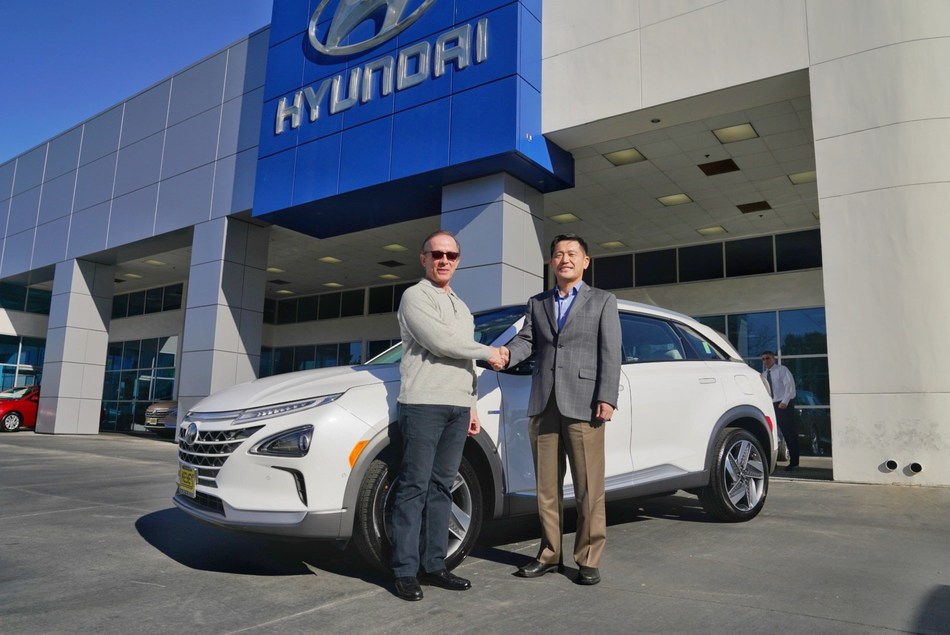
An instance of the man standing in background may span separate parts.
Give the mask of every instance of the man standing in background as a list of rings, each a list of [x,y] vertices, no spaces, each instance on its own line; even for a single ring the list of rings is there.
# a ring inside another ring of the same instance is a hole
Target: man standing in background
[[[769,387],[775,409],[777,423],[789,450],[790,459],[789,465],[784,468],[787,472],[798,469],[800,456],[798,433],[795,416],[794,401],[796,394],[795,382],[790,370],[784,366],[777,364],[774,351],[765,351],[760,355],[765,369],[762,373],[763,380]]]

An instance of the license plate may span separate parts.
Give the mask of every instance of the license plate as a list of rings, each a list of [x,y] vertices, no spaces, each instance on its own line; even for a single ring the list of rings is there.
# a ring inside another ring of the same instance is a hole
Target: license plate
[[[160,420],[156,417],[146,417],[146,425],[157,425],[159,421]]]
[[[178,489],[179,493],[186,495],[192,498],[196,498],[196,490],[197,470],[180,464],[178,479]]]

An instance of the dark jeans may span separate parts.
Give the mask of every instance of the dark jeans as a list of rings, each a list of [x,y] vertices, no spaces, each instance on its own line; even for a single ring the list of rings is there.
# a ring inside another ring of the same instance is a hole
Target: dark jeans
[[[451,489],[459,468],[470,419],[470,409],[453,406],[399,403],[399,423],[403,451],[398,480],[395,487],[391,527],[393,545],[392,566],[395,577],[415,577],[422,570],[432,572],[444,569],[448,538],[448,529],[452,502]]]
[[[795,403],[792,399],[784,410],[779,408],[780,402],[775,402],[774,405],[778,425],[785,439],[789,452],[790,457],[789,466],[799,466],[800,454],[798,432],[798,428],[795,409],[794,408]]]

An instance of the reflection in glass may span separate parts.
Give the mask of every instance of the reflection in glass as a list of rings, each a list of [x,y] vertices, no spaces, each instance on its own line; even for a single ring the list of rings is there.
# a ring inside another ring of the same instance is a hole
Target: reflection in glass
[[[781,355],[823,354],[827,353],[827,343],[824,308],[779,311],[779,317],[781,344]]]
[[[774,311],[757,313],[737,314],[728,316],[728,335],[731,342],[744,358],[758,357],[765,350],[775,351],[777,342],[776,325],[776,315]]]
[[[828,357],[787,358],[783,357],[780,362],[790,370],[795,380],[797,396],[795,401],[800,405],[821,405],[826,406],[830,404],[830,394],[828,372]]]

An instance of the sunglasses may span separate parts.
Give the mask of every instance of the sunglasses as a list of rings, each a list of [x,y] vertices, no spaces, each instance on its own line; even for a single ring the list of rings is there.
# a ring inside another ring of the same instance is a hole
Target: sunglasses
[[[452,262],[456,261],[460,256],[459,252],[434,250],[432,250],[425,253],[430,254],[433,260],[441,260],[444,256],[448,261]]]

